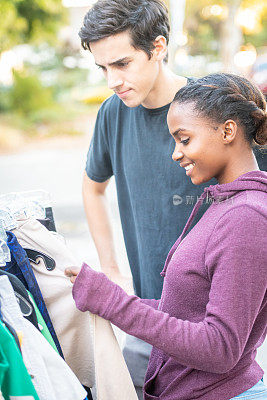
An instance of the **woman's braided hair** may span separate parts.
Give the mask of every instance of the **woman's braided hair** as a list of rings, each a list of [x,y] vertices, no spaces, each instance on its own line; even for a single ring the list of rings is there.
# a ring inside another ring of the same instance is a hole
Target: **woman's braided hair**
[[[245,78],[237,75],[222,73],[217,73],[203,77],[184,87],[177,92],[172,103],[193,103],[196,111],[199,115],[209,118],[215,122],[222,123],[229,119],[233,119],[244,128],[245,137],[252,146],[254,142],[259,145],[265,145],[267,142],[267,125],[266,102],[262,93],[257,87]]]

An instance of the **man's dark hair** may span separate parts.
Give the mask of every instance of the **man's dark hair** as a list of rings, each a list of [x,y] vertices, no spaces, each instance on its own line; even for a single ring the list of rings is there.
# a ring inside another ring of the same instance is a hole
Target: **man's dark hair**
[[[192,103],[197,114],[218,123],[223,123],[229,119],[234,120],[242,125],[247,141],[251,144],[265,145],[267,142],[267,127],[266,104],[264,97],[260,90],[251,82],[245,78],[237,75],[224,73],[219,73],[215,74],[211,74],[197,80],[193,83],[183,87],[176,94],[172,103]]]
[[[151,59],[151,53],[154,48],[153,43],[157,36],[161,35],[165,37],[168,44],[170,25],[169,27],[168,12],[166,6],[159,0],[98,0],[87,13],[84,18],[83,25],[79,33],[82,45],[84,49],[90,49],[90,43],[95,42],[102,39],[125,31],[129,31],[132,41],[133,48],[144,50]]]

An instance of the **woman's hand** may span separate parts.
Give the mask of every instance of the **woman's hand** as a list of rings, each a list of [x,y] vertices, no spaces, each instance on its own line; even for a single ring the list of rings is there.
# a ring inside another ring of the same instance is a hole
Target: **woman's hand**
[[[66,276],[70,278],[71,283],[74,283],[75,282],[76,278],[80,271],[82,269],[78,267],[67,267],[64,272]]]
[[[115,272],[112,270],[108,271],[105,271],[105,275],[112,281],[117,284],[121,287],[129,294],[134,294],[132,279],[132,277],[128,276],[124,276],[119,272]],[[65,270],[65,275],[70,278],[70,282],[74,284],[75,280],[81,269],[80,267],[67,267]]]

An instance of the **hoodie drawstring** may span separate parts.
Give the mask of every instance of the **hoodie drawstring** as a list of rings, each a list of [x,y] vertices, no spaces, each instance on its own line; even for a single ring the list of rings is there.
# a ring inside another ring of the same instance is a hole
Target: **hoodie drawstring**
[[[186,233],[190,227],[194,219],[198,212],[200,207],[206,199],[208,197],[209,189],[210,188],[205,188],[204,191],[198,199],[197,203],[195,205],[187,222],[181,234],[175,243],[172,247],[168,255],[163,269],[161,273],[161,276],[165,277],[166,273],[167,267],[175,251],[183,239]]]

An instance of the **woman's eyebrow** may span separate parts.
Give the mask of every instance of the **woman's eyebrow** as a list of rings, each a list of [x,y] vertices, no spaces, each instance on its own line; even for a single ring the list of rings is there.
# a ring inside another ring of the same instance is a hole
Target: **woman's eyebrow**
[[[180,128],[178,129],[174,132],[172,134],[173,137],[178,137],[178,138],[180,137],[180,133],[183,133],[187,131],[187,130],[183,128]]]

